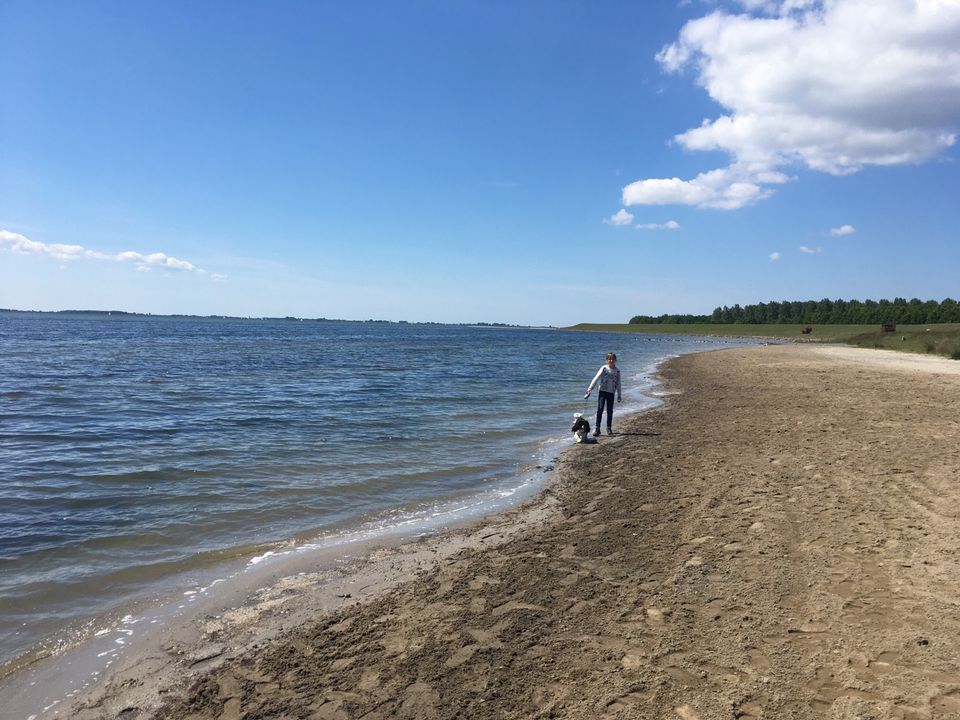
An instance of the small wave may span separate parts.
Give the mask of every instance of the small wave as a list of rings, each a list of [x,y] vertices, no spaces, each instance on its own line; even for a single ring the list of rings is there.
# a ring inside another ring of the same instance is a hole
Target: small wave
[[[30,397],[31,393],[25,390],[14,390],[12,391],[0,391],[0,398],[13,399],[19,399],[26,398]]]

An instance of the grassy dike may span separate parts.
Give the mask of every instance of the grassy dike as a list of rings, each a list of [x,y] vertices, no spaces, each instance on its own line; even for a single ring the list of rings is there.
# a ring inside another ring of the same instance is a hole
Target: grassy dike
[[[868,348],[876,348],[945,356],[960,360],[960,323],[917,325],[898,325],[894,333],[883,333],[877,325],[822,325],[774,324],[606,324],[583,323],[562,329],[573,331],[602,332],[622,332],[652,334],[673,334],[697,336],[747,337],[756,338],[787,339],[800,342],[820,342],[843,343]],[[801,334],[802,327],[813,327],[811,334]]]

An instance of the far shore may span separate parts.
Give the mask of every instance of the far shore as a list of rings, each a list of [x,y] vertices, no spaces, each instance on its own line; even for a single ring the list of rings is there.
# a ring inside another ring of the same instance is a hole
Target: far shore
[[[336,578],[300,574],[278,579],[224,615],[206,618],[192,639],[172,638],[164,648],[48,717],[195,720],[202,718],[681,718],[937,718],[960,714],[960,619],[954,609],[960,562],[955,552],[960,502],[960,363],[936,358],[830,346],[788,344],[723,350],[674,358],[662,367],[666,405],[630,418],[597,445],[572,447],[562,458],[557,480],[539,501],[477,527],[392,550],[373,551]]]
[[[733,337],[811,343],[841,343],[871,349],[885,349],[960,359],[960,323],[938,323],[919,325],[894,325],[885,329],[877,325],[785,324],[754,324],[742,323],[728,324],[696,323],[684,324],[634,323],[614,324],[583,323],[561,329],[565,331],[631,333],[719,337]]]

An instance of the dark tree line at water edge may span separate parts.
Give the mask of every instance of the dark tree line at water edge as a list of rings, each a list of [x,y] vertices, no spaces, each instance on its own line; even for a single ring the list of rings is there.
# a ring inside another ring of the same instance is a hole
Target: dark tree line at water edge
[[[743,306],[739,305],[716,307],[710,315],[666,314],[657,317],[638,315],[630,319],[629,324],[856,324],[874,324],[893,323],[910,324],[953,323],[960,322],[960,303],[948,297],[942,301],[896,298],[892,300],[831,300],[826,298],[821,300],[769,302]]]

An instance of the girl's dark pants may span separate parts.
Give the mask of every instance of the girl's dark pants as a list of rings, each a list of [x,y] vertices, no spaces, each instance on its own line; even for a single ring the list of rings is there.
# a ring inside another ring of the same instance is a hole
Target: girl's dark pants
[[[609,432],[612,428],[612,424],[614,401],[614,393],[611,392],[599,391],[597,415],[596,420],[596,427],[599,431],[605,404],[607,411],[607,429]]]

